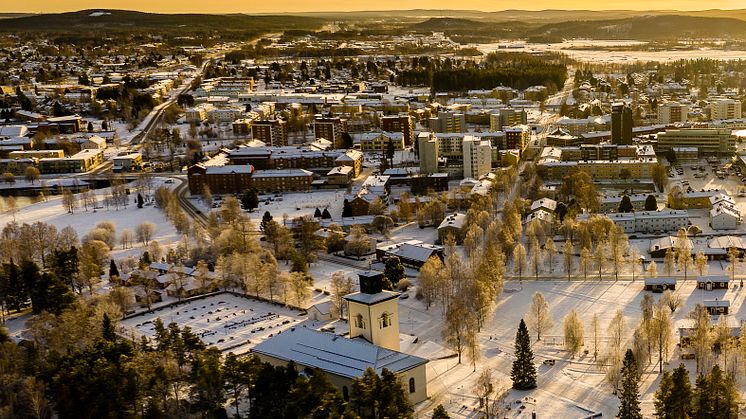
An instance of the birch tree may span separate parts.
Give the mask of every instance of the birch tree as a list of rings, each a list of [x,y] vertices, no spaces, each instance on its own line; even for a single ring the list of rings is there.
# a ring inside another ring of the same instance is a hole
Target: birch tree
[[[567,239],[563,247],[563,254],[564,264],[565,270],[567,274],[568,281],[570,281],[571,277],[574,267],[574,260],[573,262],[574,254],[574,250],[571,240]]]
[[[591,252],[588,247],[583,247],[580,254],[580,261],[579,259],[580,268],[583,272],[584,280],[587,280],[587,276],[588,270],[591,264],[592,258]]]
[[[566,349],[571,353],[572,357],[575,357],[580,351],[584,343],[584,329],[583,325],[574,309],[572,309],[564,319],[564,337]]]
[[[557,253],[557,250],[553,239],[550,236],[546,241],[544,248],[549,267],[549,272],[552,273],[553,271],[554,259]]]
[[[518,274],[519,280],[522,280],[522,276],[523,272],[527,267],[527,256],[525,247],[521,243],[517,243],[513,250],[513,267],[514,273]]]
[[[537,334],[537,341],[541,340],[542,334],[553,327],[553,320],[550,313],[549,306],[544,297],[541,293],[538,292],[533,295],[532,303],[526,316],[526,322],[528,327]]]

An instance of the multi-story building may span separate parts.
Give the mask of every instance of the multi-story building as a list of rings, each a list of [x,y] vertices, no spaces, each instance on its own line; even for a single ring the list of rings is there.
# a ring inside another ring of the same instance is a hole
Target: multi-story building
[[[666,153],[676,147],[697,147],[700,155],[732,155],[736,149],[736,138],[730,129],[700,128],[694,128],[690,129],[678,129],[668,130],[657,134],[657,153]]]
[[[405,143],[404,135],[399,132],[371,132],[355,135],[353,138],[354,141],[359,142],[360,148],[363,152],[381,152],[387,150],[388,144],[391,141],[395,150],[400,150],[404,149]]]
[[[401,114],[399,115],[385,116],[381,117],[381,129],[386,132],[393,132],[402,133],[404,145],[407,146],[411,146],[413,142],[414,128],[413,118],[406,114]]]
[[[315,139],[326,139],[332,142],[335,148],[344,148],[342,134],[347,131],[347,120],[337,117],[324,117],[317,115],[313,122]]]
[[[104,155],[103,150],[95,149],[85,149],[69,157],[59,158],[43,158],[39,160],[39,169],[42,174],[55,173],[80,173],[89,171],[96,167],[104,161]]]
[[[429,125],[430,131],[441,133],[461,133],[466,131],[466,123],[465,116],[463,113],[452,111],[439,111],[437,117],[429,118]]]
[[[658,105],[657,113],[658,111],[657,120],[659,124],[669,124],[687,122],[689,109],[688,105],[677,102],[667,102]]]
[[[288,138],[287,125],[286,121],[278,119],[272,119],[268,120],[254,120],[251,126],[252,138],[261,141],[270,146],[284,146],[288,144]]]
[[[257,170],[252,177],[252,186],[260,192],[277,192],[300,191],[307,191],[311,189],[311,184],[313,180],[313,173],[303,169],[275,169],[273,170]]]
[[[207,104],[200,104],[185,110],[185,119],[188,123],[197,124],[201,123],[207,120],[208,116],[208,112],[215,108],[211,105]]]
[[[281,169],[297,168],[309,170],[323,174],[334,167],[344,165],[353,166],[357,175],[361,170],[364,158],[363,153],[352,150],[331,150],[327,151],[313,149],[309,147],[295,147],[291,146],[281,147],[248,147],[244,146],[229,152],[227,157],[231,165],[252,165],[258,170]],[[351,159],[355,163],[349,163]]]
[[[492,164],[492,149],[489,141],[472,136],[466,135],[463,141],[463,177],[477,179],[490,172]]]
[[[632,144],[632,130],[633,126],[632,109],[625,103],[621,102],[612,103],[611,124],[611,128],[612,144]]]
[[[505,127],[517,125],[527,125],[527,114],[524,109],[505,108],[500,110],[496,113],[490,114],[490,131],[500,131]]]
[[[143,162],[142,153],[137,152],[116,156],[111,159],[113,164],[112,171],[115,172],[132,172],[141,170],[143,166]]]
[[[586,172],[595,180],[651,179],[654,168],[659,162],[648,146],[618,146],[610,145],[618,150],[609,150],[607,146],[591,146],[582,150],[578,147],[566,147],[562,148],[550,147],[544,147],[536,166],[541,169],[547,179],[561,179],[576,167]],[[585,152],[587,159],[582,158]],[[634,150],[634,154],[630,154],[630,150]]]
[[[690,224],[688,211],[682,210],[665,210],[661,211],[649,211],[607,214],[608,218],[624,230],[625,233],[645,233],[668,232],[675,232],[682,228],[687,228]],[[580,221],[590,218],[591,214],[585,213],[580,215],[576,218]]]
[[[530,140],[531,132],[528,126],[524,125],[519,125],[521,126],[516,126],[504,128],[505,136],[505,149],[517,149],[521,151],[525,150]]]
[[[236,108],[228,107],[226,108],[214,108],[207,111],[207,116],[209,121],[213,123],[231,123],[238,119],[243,115],[243,110]]]
[[[255,169],[250,165],[205,166],[201,164],[197,164],[190,167],[187,172],[190,194],[195,195],[203,193],[205,186],[208,186],[211,192],[217,194],[238,194],[252,186],[252,175]]]
[[[719,99],[710,104],[710,112],[712,120],[733,119],[742,118],[742,105],[740,101],[732,99]]]
[[[438,166],[439,152],[438,141],[434,133],[426,132],[421,132],[418,137],[418,150],[420,165],[420,169],[421,173],[426,175],[436,173],[438,172]]]

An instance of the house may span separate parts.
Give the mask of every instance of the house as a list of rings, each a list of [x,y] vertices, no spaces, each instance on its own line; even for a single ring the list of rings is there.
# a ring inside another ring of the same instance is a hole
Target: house
[[[454,213],[445,217],[445,218],[438,227],[438,236],[440,243],[443,243],[449,235],[455,239],[457,244],[462,244],[465,234],[464,230],[466,219],[466,215],[462,213]]]
[[[376,258],[380,261],[384,261],[390,257],[397,256],[401,261],[403,265],[411,268],[418,269],[431,257],[438,257],[443,260],[443,246],[426,244],[418,240],[409,240],[409,241],[387,245],[381,245],[376,248]]]
[[[308,315],[308,319],[316,321],[329,321],[333,319],[332,312],[332,301],[325,301],[312,305],[307,311]]]
[[[685,245],[690,249],[694,248],[691,239],[686,239],[688,243],[679,243],[680,239],[676,236],[671,236],[669,235],[656,240],[652,240],[650,245],[649,252],[653,258],[657,258],[664,257],[668,250],[675,251],[683,245]]]
[[[352,182],[354,170],[352,166],[337,166],[330,170],[327,174],[327,183],[334,186],[341,187],[346,187]]]
[[[697,278],[697,288],[703,290],[710,291],[714,289],[728,289],[730,280],[727,276],[702,276]]]
[[[713,300],[707,300],[703,301],[703,305],[710,315],[729,315],[730,300],[721,300],[715,299]]]
[[[548,198],[542,198],[532,202],[530,212],[534,212],[540,209],[553,214],[556,209],[557,203],[555,200]]]
[[[709,211],[710,225],[714,230],[735,230],[740,222],[740,215],[735,207],[736,206],[731,207],[726,205],[719,204]]]
[[[675,290],[676,286],[676,278],[672,277],[657,277],[653,278],[644,278],[644,290],[648,291],[657,292],[662,292],[666,290]]]
[[[728,235],[730,236],[717,236],[710,241],[706,250],[709,250],[709,254],[716,258],[724,259],[728,257],[728,252],[732,249],[736,251],[739,257],[746,253],[746,244],[741,237]]]

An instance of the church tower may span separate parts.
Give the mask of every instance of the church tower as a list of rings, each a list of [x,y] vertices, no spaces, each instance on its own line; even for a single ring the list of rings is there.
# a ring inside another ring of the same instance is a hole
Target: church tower
[[[360,292],[349,294],[344,297],[348,305],[350,339],[360,336],[372,344],[396,351],[400,351],[398,304],[399,293],[382,289],[383,281],[383,273],[375,272],[364,272],[359,274]]]

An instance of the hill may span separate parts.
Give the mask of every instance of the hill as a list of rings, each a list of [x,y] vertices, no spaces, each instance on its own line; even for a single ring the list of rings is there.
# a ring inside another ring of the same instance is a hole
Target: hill
[[[589,21],[568,21],[543,25],[529,32],[528,36],[557,36],[565,38],[625,39],[651,40],[656,39],[674,39],[691,37],[696,38],[742,38],[746,37],[746,21],[733,18],[672,15],[659,15],[657,16],[643,16],[621,19]]]
[[[414,24],[409,29],[420,32],[433,32],[472,31],[480,31],[492,27],[491,24],[463,18],[431,18],[425,21]]]
[[[314,29],[320,27],[324,21],[318,18],[284,15],[248,15],[240,14],[224,15],[202,14],[160,14],[121,10],[85,10],[73,12],[53,14],[44,14],[0,19],[0,31],[70,31],[105,28],[111,30],[162,30],[167,31],[180,28],[197,29],[249,30],[257,32],[278,31],[289,29]]]

